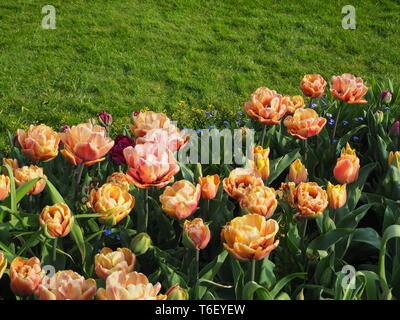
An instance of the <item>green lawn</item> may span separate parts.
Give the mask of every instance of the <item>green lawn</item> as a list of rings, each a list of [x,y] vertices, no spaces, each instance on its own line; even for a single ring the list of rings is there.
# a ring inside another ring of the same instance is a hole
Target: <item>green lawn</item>
[[[264,85],[283,93],[299,94],[299,81],[305,73],[319,73],[328,79],[331,75],[351,72],[368,80],[389,77],[397,79],[400,69],[399,2],[367,0],[360,1],[274,0],[253,1],[243,0],[216,1],[196,0],[157,1],[153,0],[79,0],[71,1],[51,0],[0,0],[0,128],[1,132],[0,149],[4,149],[4,136],[7,129],[14,130],[34,122],[43,122],[56,128],[63,124],[74,124],[94,116],[102,109],[110,110],[119,124],[128,122],[130,113],[145,108],[164,111],[179,121],[180,126],[196,126],[196,116],[203,116],[203,110],[215,109],[237,111],[257,87]],[[57,10],[57,30],[43,30],[40,25],[43,15],[40,8],[47,4],[53,4]],[[356,7],[357,30],[346,30],[341,27],[341,7],[350,3]]]

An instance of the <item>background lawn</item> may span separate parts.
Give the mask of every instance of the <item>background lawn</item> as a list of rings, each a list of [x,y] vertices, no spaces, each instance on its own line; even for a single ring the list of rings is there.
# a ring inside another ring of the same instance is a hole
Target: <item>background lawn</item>
[[[50,0],[1,0],[0,7],[0,149],[5,149],[5,133],[7,129],[14,130],[32,123],[45,123],[56,128],[64,124],[76,124],[94,116],[104,108],[112,113],[117,125],[129,122],[131,112],[147,108],[167,112],[182,127],[198,127],[204,124],[204,110],[221,109],[224,118],[238,110],[258,86],[265,85],[283,94],[299,94],[299,82],[305,73],[320,73],[327,79],[336,74],[351,72],[367,80],[390,78],[397,80],[400,71],[399,2],[368,0],[359,1],[273,0],[254,1],[242,0],[217,1],[195,0],[156,1],[152,0],[78,0],[72,1]],[[41,8],[48,3],[57,8],[57,30],[43,30]],[[350,3],[356,8],[357,30],[346,30],[341,27],[342,7]]]

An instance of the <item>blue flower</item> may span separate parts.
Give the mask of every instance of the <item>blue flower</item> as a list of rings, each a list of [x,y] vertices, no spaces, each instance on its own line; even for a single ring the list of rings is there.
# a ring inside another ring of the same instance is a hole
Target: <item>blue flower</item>
[[[385,107],[384,110],[386,110],[386,111],[390,109],[389,107]]]
[[[237,111],[237,114],[241,116],[243,115],[243,112],[241,111]]]
[[[333,138],[332,143],[336,143],[337,141],[338,140],[334,139]]]
[[[330,113],[326,113],[326,116],[330,118],[332,118],[333,115]]]
[[[120,237],[120,235],[116,235],[116,239],[118,242],[121,238]]]
[[[346,125],[350,123],[346,120],[343,120],[342,124],[343,122],[343,125]]]
[[[335,120],[331,119],[328,121],[329,125],[333,125],[335,122]]]
[[[210,118],[211,116],[212,118],[212,114],[209,112],[205,112],[206,116]]]
[[[323,102],[322,107],[326,107],[327,105],[328,104],[324,103]]]
[[[359,137],[358,136],[354,136],[353,139],[354,141],[358,141],[359,139]]]
[[[108,236],[112,234],[112,230],[108,229],[105,229],[104,232],[105,235]]]
[[[315,108],[317,107],[317,104],[311,104],[310,107],[314,109]]]
[[[239,120],[235,122],[237,123],[236,124],[239,126],[243,123],[241,122],[243,121]]]
[[[363,117],[358,117],[353,119],[355,120],[353,121],[362,121],[363,119]]]
[[[97,252],[100,253],[101,251],[101,249],[98,249]]]
[[[196,130],[197,135],[198,134],[201,134],[202,130],[200,129]]]
[[[211,125],[207,128],[210,129],[214,129],[215,127],[216,126]]]
[[[227,126],[229,126],[229,122],[227,121],[223,121],[223,123]]]

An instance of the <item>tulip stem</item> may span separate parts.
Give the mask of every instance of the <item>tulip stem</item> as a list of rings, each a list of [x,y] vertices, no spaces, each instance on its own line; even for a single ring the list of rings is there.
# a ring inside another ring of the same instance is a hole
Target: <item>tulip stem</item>
[[[262,136],[261,141],[261,146],[264,147],[264,140],[265,138],[267,125],[264,125],[263,128]]]
[[[335,137],[337,126],[340,116],[341,111],[343,106],[343,102],[341,102],[338,108],[338,111],[334,125],[332,135],[332,141]]]
[[[196,253],[196,284],[199,279],[199,257],[200,249],[195,249]]]
[[[147,232],[148,223],[149,207],[149,189],[145,189],[144,194],[144,205],[145,209],[143,215],[143,220],[139,226],[138,225],[138,230],[140,230],[142,232]]]
[[[78,166],[77,173],[78,171],[76,183],[77,187],[78,190],[81,180],[84,167],[84,163],[83,162]]]
[[[57,236],[54,240],[53,248],[53,252],[52,256],[53,264],[57,263],[56,262],[57,248],[57,243],[58,239]]]
[[[306,218],[303,225],[302,236],[302,240],[303,246],[305,249],[305,239],[307,227],[308,221],[308,219]]]
[[[306,139],[304,140],[303,140],[304,156],[304,161],[306,164],[307,160],[307,139]]]
[[[256,259],[252,259],[251,266],[251,281],[255,281],[255,277],[256,265]]]

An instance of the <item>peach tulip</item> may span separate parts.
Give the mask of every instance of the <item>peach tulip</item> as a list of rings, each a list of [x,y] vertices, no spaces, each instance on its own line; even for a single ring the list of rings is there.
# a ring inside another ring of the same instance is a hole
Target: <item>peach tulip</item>
[[[270,172],[269,163],[269,157],[270,149],[269,147],[265,149],[264,150],[262,146],[257,146],[253,148],[253,159],[249,161],[249,165],[254,171],[258,173],[263,180],[266,180],[269,176]]]
[[[33,257],[28,260],[25,260],[17,256],[11,263],[10,268],[10,286],[13,293],[19,296],[27,296],[35,292],[42,280],[44,275],[42,271],[40,261],[37,257]]]
[[[28,193],[30,195],[36,195],[42,192],[46,186],[46,182],[47,176],[43,173],[43,168],[33,165],[25,166],[21,168],[14,169],[14,176],[16,187],[18,188],[24,184],[24,183],[28,182],[37,178],[43,178],[38,181],[35,184]]]
[[[328,181],[327,190],[328,200],[329,204],[329,208],[333,209],[337,209],[343,207],[346,203],[347,199],[346,188],[346,184],[340,185],[334,185],[329,182]]]
[[[287,107],[287,114],[289,115],[293,115],[296,110],[302,108],[304,108],[305,104],[303,97],[299,95],[295,95],[297,96],[284,96],[285,103]]]
[[[277,192],[277,194],[281,200],[283,200],[289,203],[291,207],[295,208],[296,204],[295,197],[295,192],[296,186],[294,182],[289,182],[285,183],[281,183],[281,187],[280,188]]]
[[[148,279],[144,274],[135,272],[126,273],[122,271],[116,271],[106,278],[106,288],[100,288],[97,292],[97,296],[99,300],[165,300],[168,296],[159,294],[161,288],[161,284],[157,283],[154,285],[150,283]]]
[[[108,137],[106,129],[98,125],[95,125],[91,123],[84,123],[68,128],[64,133],[59,133],[61,140],[64,144],[64,148],[61,152],[65,159],[74,165],[79,165],[83,163],[87,166],[104,160],[106,155],[114,145],[114,141],[109,137]]]
[[[46,206],[42,211],[39,217],[39,222],[41,226],[46,226],[46,231],[49,236],[54,238],[59,237],[64,237],[69,234],[72,225],[74,220],[69,207],[64,203],[57,203],[51,206]]]
[[[356,155],[356,151],[350,148],[350,146],[347,142],[346,147],[342,149],[341,156],[337,161],[337,163],[334,169],[334,175],[337,181],[343,184],[347,184],[357,181],[360,167],[360,163],[359,159]]]
[[[167,296],[167,300],[189,300],[189,294],[187,290],[182,288],[177,284],[168,289],[168,291],[164,294]]]
[[[46,276],[38,287],[37,295],[38,294],[40,300],[92,300],[96,292],[96,283],[94,279],[87,279],[72,270],[64,270],[62,271],[58,271],[54,276],[50,278]]]
[[[9,177],[4,175],[0,175],[0,201],[1,201],[7,198],[10,191],[10,179]]]
[[[107,178],[107,182],[116,184],[120,186],[123,189],[127,191],[131,190],[130,189],[130,185],[133,184],[132,178],[122,172],[115,172]]]
[[[0,254],[0,278],[1,280],[2,276],[4,273],[7,267],[7,261],[3,253],[1,251]]]
[[[237,200],[240,200],[244,195],[247,190],[246,189],[251,186],[262,186],[264,185],[263,181],[257,172],[250,168],[236,168],[230,172],[229,176],[223,180],[223,187],[225,191],[228,195]]]
[[[5,158],[2,159],[2,164],[3,166],[7,165],[11,166],[10,167],[13,171],[19,167],[19,165],[17,159]],[[3,168],[3,174],[8,176],[8,170],[5,168]]]
[[[147,112],[142,112],[137,115],[136,116],[134,112],[132,115],[133,124],[130,128],[133,134],[137,137],[142,137],[146,135],[150,131],[154,129],[163,129],[169,131],[171,123],[170,119],[163,113],[158,113],[151,111],[145,111]]]
[[[135,186],[144,189],[151,187],[161,188],[172,182],[173,182],[175,174],[179,172],[180,169],[171,151],[166,146],[150,143],[136,145],[135,147],[126,147],[123,152],[129,168],[127,173],[132,179]]]
[[[333,96],[337,99],[345,102],[350,104],[363,103],[367,103],[369,102],[362,97],[367,93],[368,89],[364,84],[362,78],[356,77],[351,74],[346,73],[339,76],[333,76],[331,79],[331,92]]]
[[[199,185],[200,183],[202,197],[206,199],[211,199],[215,198],[218,191],[219,183],[220,185],[220,180],[219,176],[217,174],[213,175],[209,175],[205,177],[199,177],[198,180]]]
[[[173,152],[179,150],[189,141],[190,137],[185,135],[184,133],[177,128],[171,124],[168,129],[152,129],[147,132],[146,135],[137,138],[136,143],[138,144],[153,143],[166,146],[169,150]]]
[[[321,98],[324,94],[327,83],[324,78],[320,75],[316,74],[308,74],[303,77],[303,78],[301,82],[301,89],[305,95],[311,98]]]
[[[224,247],[233,257],[242,261],[247,261],[253,259],[260,260],[269,255],[272,250],[276,249],[280,241],[274,239],[279,229],[278,223],[272,219],[266,220],[263,216],[256,214],[248,214],[246,215],[237,217],[230,221],[223,229],[221,233],[221,237]]]
[[[136,255],[132,251],[127,248],[119,248],[115,251],[109,248],[105,247],[101,251],[100,253],[96,254],[94,259],[95,271],[97,275],[100,279],[106,280],[108,276],[117,271],[122,271],[126,273],[132,272],[136,261]]]
[[[58,154],[58,149],[60,138],[58,134],[51,128],[43,124],[37,126],[31,125],[26,133],[23,129],[17,129],[17,138],[20,145],[23,153],[25,157],[32,161],[36,162],[43,161],[48,161],[55,158]]]
[[[97,190],[93,189],[90,194],[89,205],[93,209],[95,213],[104,213],[104,216],[99,217],[99,222],[109,225],[115,225],[128,215],[133,208],[135,204],[135,197],[118,185],[113,183],[105,183]]]
[[[296,137],[304,140],[315,135],[319,134],[319,133],[325,125],[327,121],[324,117],[318,117],[318,114],[313,109],[309,108],[302,108],[296,110],[293,116],[289,116],[284,119],[284,124],[287,128],[289,134]]]
[[[276,93],[276,91],[269,89],[265,87],[259,87],[251,96],[250,102],[246,102],[244,105],[245,110],[250,117],[258,121],[263,124],[273,125],[278,124],[280,120],[285,114],[287,109],[286,100],[283,100],[282,96]]]
[[[195,186],[187,180],[181,180],[176,182],[171,186],[167,187],[159,198],[164,212],[171,217],[181,220],[186,218],[193,214],[197,207],[200,198],[201,192],[201,188],[199,184]]]
[[[399,169],[400,169],[400,151],[392,152],[392,150],[389,154],[388,160],[388,164],[394,166]]]
[[[239,203],[241,208],[245,210],[248,213],[258,214],[263,216],[267,219],[272,216],[277,206],[278,202],[276,198],[276,193],[274,189],[269,187],[261,186],[255,186],[253,187],[249,187],[245,195],[241,198]]]
[[[203,249],[209,244],[211,234],[208,225],[205,225],[201,218],[196,218],[191,221],[187,220],[184,222],[183,229],[183,242],[186,247],[192,249]]]
[[[305,167],[299,159],[296,159],[291,165],[289,171],[289,181],[298,184],[302,182],[306,182],[307,181],[308,173],[307,169]]]
[[[317,183],[313,182],[306,183],[300,183],[294,191],[294,196],[296,208],[300,211],[294,216],[297,218],[315,218],[321,216],[324,211],[328,205],[328,197],[327,192],[320,187]]]

